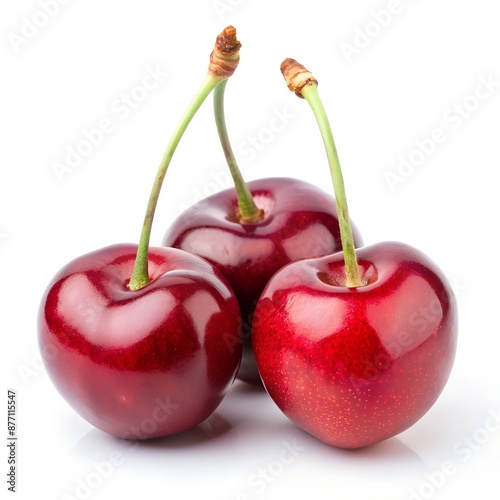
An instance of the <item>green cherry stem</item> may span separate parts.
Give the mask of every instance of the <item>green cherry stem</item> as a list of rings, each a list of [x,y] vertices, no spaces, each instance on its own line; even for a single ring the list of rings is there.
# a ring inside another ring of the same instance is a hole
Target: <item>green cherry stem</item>
[[[230,77],[238,65],[239,59],[239,50],[241,46],[236,37],[236,31],[232,26],[228,26],[217,38],[214,50],[211,54],[208,72],[201,86],[190,103],[166,148],[158,169],[149,198],[133,270],[128,286],[129,290],[137,290],[142,288],[150,282],[148,266],[148,255],[152,225],[157,204],[162,185],[169,165],[176,149],[184,133],[192,119],[210,93],[216,88],[218,84]]]
[[[317,90],[317,81],[306,68],[293,59],[286,59],[281,66],[281,70],[290,90],[294,91],[299,96],[307,101],[311,108],[318,124],[323,140],[330,168],[337,208],[342,246],[344,257],[346,277],[346,287],[353,288],[363,286],[356,255],[349,215],[344,182],[337,151],[327,115]]]
[[[243,178],[232,149],[228,135],[224,110],[224,98],[227,82],[227,78],[219,84],[215,89],[214,94],[214,115],[220,140],[223,150],[236,190],[241,222],[246,223],[250,223],[260,219],[262,212],[256,205],[249,189]]]
[[[148,258],[151,230],[158,199],[167,170],[174,153],[185,131],[191,120],[207,97],[220,81],[208,75],[186,111],[172,137],[166,149],[159,166],[150,195],[147,207],[132,275],[128,287],[132,290],[137,290],[148,284],[150,280],[148,269]]]

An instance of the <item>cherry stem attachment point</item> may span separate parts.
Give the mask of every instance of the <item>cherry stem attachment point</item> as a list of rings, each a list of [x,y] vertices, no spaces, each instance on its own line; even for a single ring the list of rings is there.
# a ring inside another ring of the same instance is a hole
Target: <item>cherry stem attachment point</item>
[[[295,92],[298,96],[305,99],[311,108],[318,124],[323,140],[329,164],[334,190],[338,215],[342,247],[344,257],[346,277],[346,286],[350,288],[364,286],[360,273],[356,254],[345,191],[345,187],[338,154],[327,115],[317,90],[317,81],[306,68],[293,59],[286,59],[281,66],[281,70],[290,90]]]
[[[234,73],[239,61],[239,50],[241,45],[236,36],[236,31],[233,26],[228,26],[218,36],[213,50],[210,56],[210,62],[207,74],[201,86],[190,103],[167,146],[159,166],[150,195],[143,224],[134,267],[128,286],[129,290],[137,290],[142,288],[150,282],[148,266],[148,255],[152,225],[157,204],[162,185],[169,165],[176,149],[183,135],[192,119],[210,93],[216,88],[218,84],[228,78]]]
[[[258,221],[261,217],[263,212],[256,205],[249,189],[243,178],[232,149],[228,135],[224,110],[224,98],[227,82],[227,78],[219,84],[215,89],[214,94],[214,114],[220,141],[236,190],[241,222],[246,223],[250,223]]]

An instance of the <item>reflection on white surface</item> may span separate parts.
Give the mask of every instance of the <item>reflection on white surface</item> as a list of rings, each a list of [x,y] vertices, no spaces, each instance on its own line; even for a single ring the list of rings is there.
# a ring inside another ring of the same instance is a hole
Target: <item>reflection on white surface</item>
[[[456,474],[444,477],[450,495],[438,498],[454,499],[454,486],[460,475],[475,471],[482,455],[488,456],[491,480],[498,464],[497,448],[500,432],[490,432],[488,442],[478,443],[475,439],[482,439],[481,429],[492,412],[500,416],[500,408],[490,407],[477,390],[464,390],[463,381],[458,381],[423,419],[401,435],[366,449],[354,450],[340,450],[326,445],[293,425],[277,408],[264,391],[252,389],[238,381],[215,413],[199,426],[176,436],[141,442],[119,440],[91,427],[66,406],[46,378],[41,384],[41,397],[51,403],[52,413],[42,422],[48,432],[39,436],[40,445],[50,439],[53,444],[48,452],[40,449],[33,459],[43,456],[64,457],[58,464],[61,480],[51,490],[57,492],[56,498],[81,498],[85,491],[91,491],[92,498],[107,499],[111,491],[115,495],[138,494],[145,489],[149,492],[162,490],[177,498],[196,498],[202,488],[206,499],[270,499],[283,498],[302,499],[311,496],[320,500],[330,500],[332,491],[335,499],[354,500],[367,497],[392,500],[409,499],[411,491],[425,490],[428,477],[438,477],[443,464],[452,463]],[[46,477],[51,469],[51,464],[40,461],[36,477]],[[457,442],[461,450],[471,449],[470,456],[457,452]]]
[[[365,481],[377,481],[389,471],[401,484],[419,476],[417,472],[425,469],[425,462],[398,437],[364,450],[346,451],[332,448],[300,430],[279,412],[265,392],[251,389],[239,381],[217,411],[200,426],[175,436],[137,443],[115,439],[95,429],[89,430],[71,450],[71,460],[81,464],[91,473],[96,471],[88,464],[101,463],[103,467],[114,471],[106,480],[114,484],[119,481],[156,483],[168,485],[171,491],[194,498],[201,484],[213,491],[224,491],[224,496],[211,498],[275,498],[277,491],[285,491],[289,494],[306,493],[307,477],[322,477],[322,487],[335,484],[341,490],[348,476],[361,468]],[[363,487],[357,482],[356,491],[363,491]],[[387,486],[387,492],[394,488],[394,483]],[[357,495],[344,497],[355,499]],[[316,489],[312,484],[310,492]]]

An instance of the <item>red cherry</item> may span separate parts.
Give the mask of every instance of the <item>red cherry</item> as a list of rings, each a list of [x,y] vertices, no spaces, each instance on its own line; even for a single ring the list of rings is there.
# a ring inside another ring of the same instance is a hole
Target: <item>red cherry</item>
[[[342,254],[300,261],[285,267],[270,280],[257,306],[253,329],[253,345],[258,366],[266,389],[279,408],[297,425],[327,443],[344,448],[356,448],[372,444],[402,432],[422,417],[435,402],[445,385],[455,358],[457,327],[457,309],[453,292],[440,270],[422,253],[406,245],[395,243],[382,243],[357,250],[358,261],[364,286],[353,288],[345,287],[345,268]]]
[[[339,226],[334,198],[311,184],[293,178],[269,178],[248,182],[248,188],[256,204],[263,212],[260,218],[251,222],[245,222],[238,216],[238,201],[235,189],[229,189],[215,194],[189,208],[175,220],[164,237],[163,244],[182,249],[206,259],[218,268],[234,290],[242,312],[244,337],[243,358],[238,378],[253,384],[261,384],[251,346],[251,328],[255,306],[258,299],[272,275],[286,264],[300,259],[330,254],[341,250]],[[362,246],[362,238],[354,228],[356,246]]]
[[[80,257],[65,266],[54,278],[43,297],[39,318],[39,341],[42,354],[51,350],[44,358],[47,370],[55,386],[66,400],[84,419],[105,432],[123,438],[142,439],[168,435],[191,428],[206,419],[218,406],[235,377],[242,354],[233,338],[239,338],[238,307],[236,299],[217,270],[201,259],[175,249],[157,248],[149,250],[150,283],[138,290],[130,290],[127,285],[133,269],[137,251],[136,245],[114,245]]]
[[[314,113],[323,137],[334,185],[342,239],[342,253],[291,263],[275,274],[259,299],[254,318],[253,345],[257,363],[264,385],[272,398],[285,414],[300,427],[329,444],[344,448],[357,448],[373,444],[402,432],[423,416],[434,403],[445,386],[455,358],[457,330],[457,309],[453,292],[439,268],[420,251],[400,243],[383,243],[356,250],[353,242],[340,163],[327,117],[317,91],[317,82],[307,69],[292,59],[286,59],[280,66],[290,89],[307,101]]]
[[[234,379],[241,360],[241,331],[239,307],[232,291],[218,271],[206,261],[177,249],[149,248],[152,224],[161,187],[173,154],[193,116],[207,97],[220,82],[230,77],[238,64],[240,44],[233,26],[228,26],[218,37],[211,55],[208,73],[173,134],[160,163],[146,209],[139,245],[114,245],[78,258],[63,268],[52,281],[42,299],[38,326],[40,348],[48,371],[56,387],[72,407],[83,417],[101,430],[122,438],[143,439],[173,434],[193,427],[208,417],[219,404]]]

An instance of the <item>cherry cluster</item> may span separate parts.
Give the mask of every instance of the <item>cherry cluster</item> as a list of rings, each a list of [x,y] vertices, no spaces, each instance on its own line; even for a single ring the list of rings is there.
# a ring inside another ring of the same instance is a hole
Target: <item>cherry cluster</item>
[[[49,375],[61,395],[83,418],[106,433],[126,439],[147,439],[179,433],[198,425],[216,410],[236,379],[264,388],[284,414],[300,427],[325,442],[341,448],[360,448],[394,436],[417,422],[435,402],[447,382],[455,357],[457,329],[457,306],[451,287],[440,269],[421,252],[405,244],[390,241],[365,247],[358,231],[350,221],[338,155],[314,76],[294,59],[286,59],[280,67],[289,89],[310,104],[323,138],[334,189],[334,197],[311,184],[292,178],[267,178],[245,183],[229,142],[224,113],[224,91],[239,62],[240,43],[232,26],[227,26],[216,40],[207,75],[166,148],[151,191],[139,244],[115,244],[74,259],[54,276],[40,304],[38,330],[40,348]],[[161,247],[150,247],[151,228],[160,190],[174,152],[195,113],[213,91],[215,120],[222,148],[236,187],[216,193],[183,212],[166,231]]]

